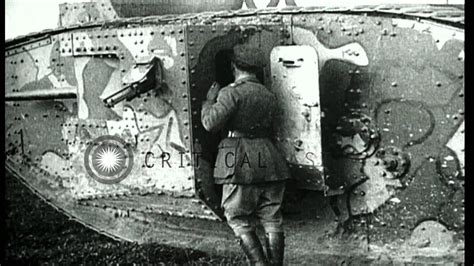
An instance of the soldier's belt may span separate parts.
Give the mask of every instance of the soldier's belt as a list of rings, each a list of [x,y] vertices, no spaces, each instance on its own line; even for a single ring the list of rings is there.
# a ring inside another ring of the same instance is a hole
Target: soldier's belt
[[[229,138],[247,138],[251,139],[258,138],[267,138],[269,137],[268,134],[264,133],[246,133],[238,131],[229,131],[228,135],[226,136]]]

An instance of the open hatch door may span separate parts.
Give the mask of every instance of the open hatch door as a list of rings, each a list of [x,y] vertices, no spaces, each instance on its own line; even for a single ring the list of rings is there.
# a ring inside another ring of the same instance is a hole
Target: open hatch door
[[[272,80],[272,89],[278,99],[280,111],[276,118],[275,129],[277,143],[289,164],[292,175],[296,180],[299,187],[311,190],[325,190],[323,174],[321,139],[321,117],[319,85],[318,55],[313,47],[305,45],[294,45],[290,46],[278,46],[273,49],[270,56]]]

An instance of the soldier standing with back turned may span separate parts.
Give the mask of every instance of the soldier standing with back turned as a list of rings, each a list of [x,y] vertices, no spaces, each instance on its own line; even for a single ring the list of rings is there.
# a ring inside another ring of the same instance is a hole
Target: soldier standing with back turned
[[[289,177],[288,169],[285,161],[273,144],[270,139],[272,135],[272,120],[276,110],[276,98],[270,91],[257,80],[256,73],[265,64],[261,50],[243,45],[236,45],[233,50],[232,66],[235,82],[221,89],[216,82],[210,89],[207,95],[207,99],[203,104],[201,117],[203,126],[209,131],[228,130],[228,137],[220,142],[214,172],[215,184],[223,184],[222,205],[228,224],[240,240],[241,246],[251,265],[282,265],[284,253],[284,237],[281,208],[286,181]],[[265,257],[262,246],[257,235],[254,221],[259,221],[264,228],[267,247],[267,258]]]

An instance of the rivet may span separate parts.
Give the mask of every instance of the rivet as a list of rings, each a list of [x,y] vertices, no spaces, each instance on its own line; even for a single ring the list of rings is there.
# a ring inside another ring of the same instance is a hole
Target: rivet
[[[397,82],[392,82],[391,85],[393,87],[397,87],[398,83],[397,85]]]
[[[440,82],[436,82],[436,86],[439,87],[441,87],[442,84]]]

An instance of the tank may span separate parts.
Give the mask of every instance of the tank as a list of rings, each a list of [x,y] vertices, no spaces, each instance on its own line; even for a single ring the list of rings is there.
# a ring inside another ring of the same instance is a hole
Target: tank
[[[464,6],[444,5],[399,5],[339,7],[298,7],[294,1],[286,1],[286,8],[274,8],[280,1],[270,1],[269,8],[255,9],[253,2],[233,1],[155,1],[111,0],[60,5],[59,27],[5,41],[5,168],[40,197],[61,212],[80,223],[114,239],[144,243],[154,242],[222,254],[241,252],[232,233],[226,225],[220,205],[221,187],[214,185],[212,173],[218,144],[224,134],[206,132],[201,123],[201,106],[212,83],[217,80],[223,86],[231,83],[230,53],[234,45],[241,43],[262,49],[267,62],[259,77],[267,88],[276,94],[280,111],[274,130],[274,141],[286,159],[292,175],[285,197],[283,210],[286,235],[286,262],[292,264],[312,264],[330,260],[340,263],[352,257],[360,257],[369,262],[381,259],[394,262],[463,262],[464,250]]]

